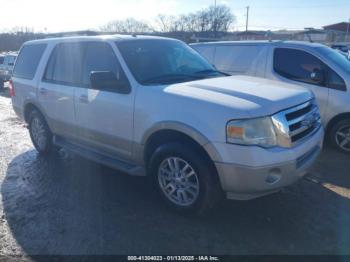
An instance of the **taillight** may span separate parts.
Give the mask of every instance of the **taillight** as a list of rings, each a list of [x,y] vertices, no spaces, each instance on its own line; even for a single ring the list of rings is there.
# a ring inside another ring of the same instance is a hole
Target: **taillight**
[[[15,92],[13,82],[11,79],[9,82],[9,93],[11,97],[14,97],[15,96]]]

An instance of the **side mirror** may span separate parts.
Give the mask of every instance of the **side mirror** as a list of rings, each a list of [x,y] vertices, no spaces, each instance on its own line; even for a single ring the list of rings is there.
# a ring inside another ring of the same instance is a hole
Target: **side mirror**
[[[315,82],[319,84],[323,84],[325,80],[325,75],[323,70],[318,69],[314,69],[312,73],[310,75],[311,80],[313,80]]]
[[[125,94],[130,93],[130,85],[128,81],[126,80],[117,79],[116,75],[113,72],[109,71],[92,71],[90,74],[90,78],[91,88],[94,89],[108,91],[120,93]],[[126,78],[121,78],[124,79]]]

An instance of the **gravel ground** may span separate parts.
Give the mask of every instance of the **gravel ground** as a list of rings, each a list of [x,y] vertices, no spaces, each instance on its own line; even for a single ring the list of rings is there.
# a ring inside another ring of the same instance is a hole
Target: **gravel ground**
[[[149,187],[144,177],[131,177],[76,156],[43,158],[39,156],[33,148],[27,131],[23,123],[18,120],[12,110],[10,100],[4,93],[0,95],[0,255],[67,254],[260,254],[350,254],[350,162],[348,156],[326,149],[322,154],[310,174],[296,184],[276,194],[249,201],[225,201],[216,209],[205,217],[185,217],[172,213],[161,204]]]

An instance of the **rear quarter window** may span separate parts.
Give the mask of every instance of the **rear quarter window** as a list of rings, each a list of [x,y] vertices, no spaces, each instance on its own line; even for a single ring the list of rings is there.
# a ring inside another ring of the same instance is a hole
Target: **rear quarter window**
[[[46,45],[47,44],[35,44],[33,45],[27,45],[22,48],[17,58],[13,74],[14,77],[29,79],[33,79],[39,63],[44,51],[45,51]]]

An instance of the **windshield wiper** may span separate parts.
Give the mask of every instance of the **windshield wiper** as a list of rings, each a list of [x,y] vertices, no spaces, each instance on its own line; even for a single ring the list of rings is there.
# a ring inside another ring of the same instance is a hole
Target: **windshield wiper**
[[[166,75],[162,75],[150,78],[143,81],[143,83],[149,83],[147,84],[156,83],[162,83],[162,84],[166,83],[170,83],[174,81],[181,80],[181,81],[184,80],[184,81],[190,79],[203,79],[203,76],[192,75],[188,74],[164,74]]]
[[[195,74],[201,74],[214,73],[218,73],[226,76],[230,76],[230,74],[214,69],[205,69],[207,70],[203,70],[195,72]]]

